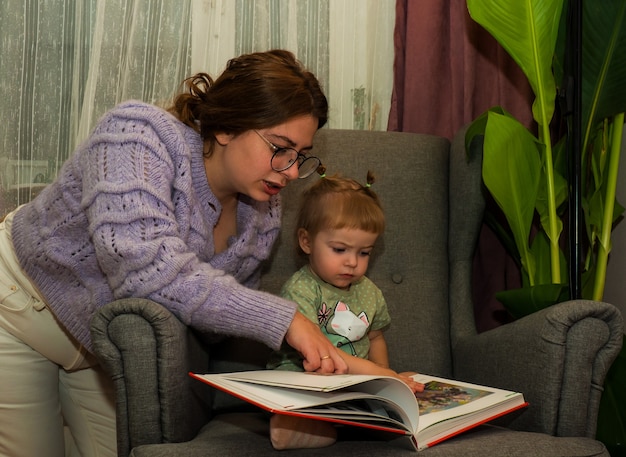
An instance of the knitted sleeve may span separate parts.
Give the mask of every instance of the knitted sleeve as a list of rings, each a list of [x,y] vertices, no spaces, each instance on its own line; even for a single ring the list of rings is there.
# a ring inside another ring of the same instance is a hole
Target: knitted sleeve
[[[165,112],[132,109],[113,110],[100,124],[83,149],[83,198],[81,203],[87,215],[89,232],[100,267],[105,274],[114,297],[148,297],[166,306],[183,322],[200,330],[255,338],[275,348],[279,346],[295,312],[293,304],[287,300],[242,286],[230,275],[198,257],[199,244],[212,236],[193,213],[206,209],[200,207],[193,187],[191,157],[180,124],[171,120]]]
[[[308,274],[303,274],[303,270],[300,270],[291,276],[281,289],[281,296],[297,303],[300,312],[317,325],[321,325],[318,318],[318,309],[321,302],[321,294],[316,282]],[[267,364],[267,369],[276,369],[290,371],[304,371],[302,356],[292,348],[285,343],[280,351],[273,352],[270,357]]]

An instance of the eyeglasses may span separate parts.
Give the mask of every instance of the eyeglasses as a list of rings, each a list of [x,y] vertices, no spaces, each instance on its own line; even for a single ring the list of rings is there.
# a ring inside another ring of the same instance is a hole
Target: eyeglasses
[[[254,131],[270,148],[273,152],[270,164],[273,170],[279,172],[287,170],[295,163],[297,163],[298,171],[298,178],[301,179],[307,178],[317,170],[321,163],[320,159],[314,156],[306,156],[300,152],[290,147],[280,147],[273,144],[260,133],[256,129]]]

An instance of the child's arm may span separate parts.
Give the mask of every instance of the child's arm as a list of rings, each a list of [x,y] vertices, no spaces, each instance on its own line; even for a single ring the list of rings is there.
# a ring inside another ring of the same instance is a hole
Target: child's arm
[[[383,334],[382,330],[373,330],[368,333],[368,335],[370,342],[370,348],[368,354],[369,360],[378,365],[384,368],[389,368],[388,351],[386,341]]]
[[[345,360],[348,366],[348,373],[355,374],[381,375],[396,377],[400,379],[404,382],[415,392],[421,392],[424,388],[423,384],[417,382],[404,373],[400,374],[389,368],[388,355],[386,342],[382,331],[378,330],[374,330],[369,333],[370,341],[370,349],[368,355],[369,359],[364,359],[345,353],[341,353]]]

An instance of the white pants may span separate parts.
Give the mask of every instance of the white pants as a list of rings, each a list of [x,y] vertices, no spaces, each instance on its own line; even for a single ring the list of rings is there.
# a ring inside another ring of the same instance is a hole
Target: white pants
[[[13,457],[60,457],[71,454],[87,457],[116,456],[115,412],[112,382],[93,358],[58,322],[17,262],[10,235],[11,213],[0,225],[0,456]],[[72,444],[66,444],[64,426],[70,429]]]

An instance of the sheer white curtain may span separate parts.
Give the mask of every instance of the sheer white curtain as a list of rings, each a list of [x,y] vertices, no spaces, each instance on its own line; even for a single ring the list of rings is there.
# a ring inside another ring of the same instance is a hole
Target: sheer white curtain
[[[385,130],[387,123],[393,78],[393,33],[396,0],[1,0],[0,5],[0,199],[0,217],[19,204],[26,202],[54,177],[58,168],[106,110],[123,100],[133,98],[159,104],[167,103],[185,77],[199,70],[218,75],[229,58],[247,52],[284,48],[293,51],[320,79],[329,99],[331,109],[329,128]]]
[[[134,98],[156,103],[174,93],[190,68],[190,33],[191,1],[184,0],[1,0],[0,5],[0,119],[0,217],[18,205],[31,199],[45,184],[53,179],[58,169],[80,140],[85,138],[99,116],[122,100]]]
[[[393,30],[395,23],[395,0],[192,0],[192,70],[218,74],[223,69],[227,59],[242,53],[278,48],[292,50],[320,79],[328,97],[331,110],[329,128],[385,130],[390,106],[393,72]]]
[[[74,92],[72,99],[81,100],[81,105],[77,106],[72,124],[78,126],[76,138],[81,139],[85,138],[97,120],[104,112],[123,100],[138,99],[152,103],[163,104],[168,102],[190,70],[190,53],[191,5],[190,0],[81,0],[93,9],[92,32],[85,81],[78,79],[74,88],[84,93],[80,97]]]

